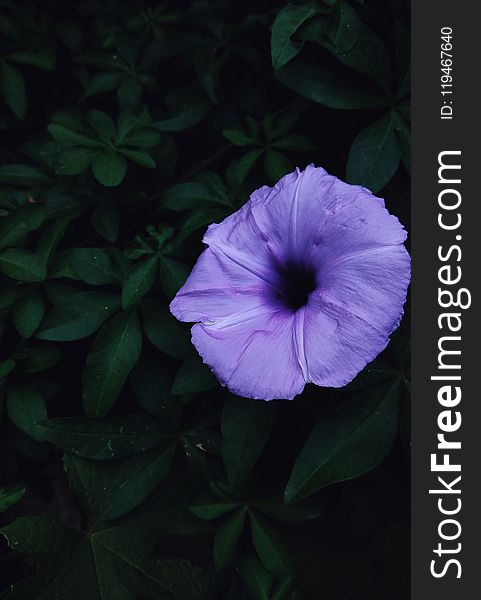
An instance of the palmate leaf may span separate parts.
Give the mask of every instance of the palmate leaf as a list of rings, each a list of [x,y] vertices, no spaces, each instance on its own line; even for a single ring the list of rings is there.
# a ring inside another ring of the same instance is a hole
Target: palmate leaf
[[[64,460],[64,464],[73,490],[84,504],[91,519],[111,520],[116,519],[128,513],[138,506],[161,482],[165,477],[170,469],[175,447],[175,442],[163,447],[156,447],[150,450],[140,452],[132,456],[110,462],[86,460],[66,454]]]
[[[104,600],[108,599],[127,600],[137,597],[147,600],[212,600],[215,596],[212,580],[207,573],[183,560],[159,560],[154,555],[154,545],[158,535],[168,526],[164,513],[155,513],[115,524],[97,523],[85,535],[70,529],[51,516],[27,517],[20,518],[1,530],[11,548],[38,559],[39,569],[37,575],[31,579],[14,585],[8,598],[12,600],[78,600],[82,598],[90,600]]]

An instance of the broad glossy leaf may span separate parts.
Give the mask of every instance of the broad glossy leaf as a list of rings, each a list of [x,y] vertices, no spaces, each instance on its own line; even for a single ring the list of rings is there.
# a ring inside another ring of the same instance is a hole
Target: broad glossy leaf
[[[123,282],[122,293],[122,308],[128,309],[139,301],[145,294],[149,292],[155,281],[158,260],[157,256],[147,258],[135,263],[131,268]]]
[[[165,353],[178,359],[185,359],[191,353],[192,349],[190,331],[189,327],[177,321],[163,304],[152,299],[147,298],[142,300],[141,305],[141,312],[144,330],[147,337],[154,346]]]
[[[111,293],[90,291],[70,294],[61,303],[56,306],[46,315],[36,336],[41,339],[53,341],[69,341],[81,339],[89,336],[97,330],[105,321],[111,315],[120,308],[121,302],[120,296]]]
[[[159,258],[159,269],[161,285],[168,300],[172,299],[180,288],[185,282],[190,272],[190,268],[180,261],[161,255]]]
[[[90,351],[82,377],[83,402],[86,413],[90,416],[103,416],[107,414],[115,402],[131,370],[139,358],[142,345],[142,334],[136,311],[130,311],[121,313],[102,326],[94,341],[93,345]]]
[[[395,173],[399,165],[401,155],[401,151],[396,132],[396,119],[394,111],[390,111],[386,116],[363,129],[355,139],[351,147],[346,168],[347,182],[362,185],[375,193],[387,184]]]
[[[34,389],[22,384],[14,384],[9,386],[7,395],[6,406],[6,411],[11,421],[22,431],[33,438],[38,441],[43,441],[44,437],[41,427],[38,426],[38,422],[47,419],[47,411],[44,399],[40,393]]]
[[[84,172],[92,163],[99,153],[98,149],[86,147],[72,147],[63,151],[55,163],[55,170],[58,175],[77,175]]]
[[[41,293],[36,288],[32,288],[27,295],[19,300],[15,305],[13,313],[13,322],[20,335],[24,338],[28,338],[33,335],[39,326],[43,318],[45,310],[45,304]]]
[[[261,454],[274,426],[277,415],[277,404],[229,396],[225,402],[221,420],[222,442],[222,455],[229,483],[233,486],[239,485],[243,483]]]
[[[85,458],[97,460],[110,460],[124,457],[144,451],[160,444],[170,437],[165,425],[159,421],[143,415],[129,415],[100,418],[80,417],[67,417],[52,419],[39,423],[44,439],[67,452]]]
[[[127,170],[127,166],[125,158],[117,152],[108,150],[101,153],[94,161],[92,165],[92,171],[98,182],[107,187],[116,187],[121,183],[125,176]]]
[[[120,151],[123,155],[139,165],[149,169],[153,169],[156,167],[156,163],[154,159],[146,152],[139,150],[130,149],[126,148],[122,148]]]
[[[156,354],[146,353],[132,371],[130,378],[130,383],[136,399],[142,408],[171,426],[176,425],[180,422],[181,416],[180,404],[177,397],[173,396],[171,392],[172,382],[172,377],[167,368],[162,362]]]
[[[254,167],[258,160],[263,154],[266,151],[263,149],[252,149],[235,162],[234,165],[237,180],[240,185],[243,182]]]
[[[36,204],[25,204],[15,209],[0,221],[0,249],[14,245],[30,232],[39,228],[44,222],[47,212],[44,205]],[[0,183],[2,180],[2,170],[7,167],[0,167]],[[22,169],[20,167],[17,171],[17,175],[21,178]],[[17,166],[22,167],[22,165]]]
[[[44,280],[47,275],[46,269],[44,265],[37,254],[28,250],[21,248],[9,248],[0,251],[0,271],[12,278],[20,281],[29,282],[39,282]]]
[[[196,353],[186,360],[180,368],[175,376],[171,392],[175,395],[179,395],[197,393],[216,387],[218,383],[215,377],[207,366],[204,364],[199,356]]]
[[[38,241],[36,248],[36,253],[44,264],[48,267],[52,260],[55,252],[59,244],[66,232],[68,225],[68,220],[60,220],[55,222],[43,232]]]
[[[333,483],[345,481],[364,474],[378,465],[390,451],[397,433],[399,405],[399,380],[371,388],[348,401],[316,424],[304,445],[293,467],[285,492],[285,502],[291,502],[300,500]]]
[[[275,69],[279,69],[285,65],[301,51],[303,43],[293,41],[292,37],[300,26],[306,21],[318,13],[320,9],[315,3],[308,2],[298,5],[289,3],[279,11],[272,26],[271,41],[271,50],[272,64]]]
[[[180,211],[202,207],[206,203],[211,201],[211,195],[206,186],[200,183],[192,182],[188,182],[178,184],[167,190],[162,197],[162,205],[171,210]]]
[[[320,63],[311,65],[300,60],[294,60],[274,74],[278,81],[290,89],[311,100],[335,109],[356,109],[377,108],[389,105],[389,99],[367,83],[357,82],[352,75],[338,69],[334,70]]]
[[[92,285],[119,284],[120,280],[114,269],[110,256],[103,250],[99,248],[75,248],[62,254],[57,257],[52,266],[50,273],[51,278],[67,277],[74,279],[78,279]]]

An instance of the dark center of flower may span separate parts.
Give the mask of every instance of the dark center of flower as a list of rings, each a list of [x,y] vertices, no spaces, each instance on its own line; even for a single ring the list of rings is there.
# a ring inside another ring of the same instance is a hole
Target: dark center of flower
[[[279,273],[282,278],[282,282],[278,297],[281,302],[288,308],[293,311],[297,310],[308,303],[310,293],[315,290],[317,282],[314,270],[305,265],[292,263],[289,263],[279,269]]]

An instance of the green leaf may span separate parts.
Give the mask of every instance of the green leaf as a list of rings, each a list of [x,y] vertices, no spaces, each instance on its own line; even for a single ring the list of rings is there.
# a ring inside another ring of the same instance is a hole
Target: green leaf
[[[36,253],[47,268],[51,262],[56,249],[66,232],[68,225],[68,220],[59,220],[54,223],[42,233],[37,244]]]
[[[175,90],[166,95],[165,101],[170,110],[162,119],[152,125],[157,129],[164,132],[177,132],[184,131],[200,122],[206,115],[209,111],[211,106],[205,96],[195,93],[191,90]]]
[[[158,257],[152,256],[137,262],[132,266],[123,282],[122,295],[122,308],[127,309],[131,307],[139,301],[144,295],[150,291],[154,283],[157,269]]]
[[[288,157],[284,154],[270,148],[269,148],[265,154],[264,165],[264,169],[267,176],[271,183],[275,184],[282,177],[288,173],[294,171],[294,167]]]
[[[83,95],[84,99],[97,94],[110,92],[118,88],[118,87],[127,75],[123,73],[99,73],[91,78],[86,85]]]
[[[203,204],[211,201],[211,195],[206,186],[200,183],[192,182],[188,182],[175,185],[164,193],[162,199],[162,206],[174,211],[182,211],[190,209],[195,209],[202,206]]]
[[[13,313],[13,322],[20,335],[24,338],[30,338],[39,326],[44,316],[45,308],[43,298],[40,292],[34,288],[23,298],[18,301],[15,305]]]
[[[184,264],[177,260],[161,255],[159,258],[159,271],[162,288],[168,300],[172,300],[175,295],[185,282],[190,272],[190,268]]]
[[[231,128],[229,129],[224,129],[222,133],[224,137],[230,141],[233,144],[237,146],[244,146],[255,145],[257,140],[253,138],[249,135],[241,128]]]
[[[110,242],[115,242],[118,235],[120,216],[117,206],[112,202],[102,202],[96,206],[91,217],[91,223],[97,233]]]
[[[175,358],[183,360],[191,353],[192,348],[190,332],[190,328],[176,320],[164,306],[152,299],[144,299],[141,304],[141,311],[143,324],[145,333],[150,342],[158,349]]]
[[[149,169],[153,169],[156,167],[156,163],[154,159],[147,153],[143,151],[124,148],[120,149],[120,151],[123,155],[139,165]]]
[[[96,158],[92,165],[92,170],[94,175],[98,182],[107,187],[114,187],[119,185],[124,178],[127,170],[127,165],[124,157],[117,152],[108,150],[110,151],[105,151]]]
[[[285,492],[285,502],[291,502],[300,500],[329,485],[357,477],[376,467],[390,451],[397,433],[399,402],[399,382],[380,385],[358,395],[341,406],[316,424],[304,445],[293,467]]]
[[[129,150],[123,146],[132,146],[140,148],[148,148],[159,145],[162,139],[162,135],[159,132],[152,128],[142,128],[131,133],[124,137],[122,143],[122,151]]]
[[[42,429],[38,426],[38,422],[47,419],[47,409],[42,395],[34,389],[21,384],[15,384],[9,386],[7,394],[6,405],[6,411],[11,421],[22,431],[33,438],[37,441],[44,441]]]
[[[52,419],[39,424],[45,440],[66,451],[80,457],[97,460],[108,460],[126,457],[153,448],[170,437],[164,424],[145,415],[129,415],[99,418],[83,417],[69,417]]]
[[[11,248],[0,251],[0,271],[6,275],[14,279],[27,282],[39,282],[44,280],[47,275],[46,269],[38,255],[28,250],[20,248]]]
[[[136,311],[121,313],[102,326],[91,348],[82,377],[83,401],[85,411],[90,416],[103,416],[107,414],[115,402],[132,368],[140,356],[142,344],[142,334]]]
[[[389,105],[389,100],[380,92],[364,83],[356,82],[351,74],[342,72],[338,69],[334,71],[320,63],[310,64],[297,60],[276,71],[275,75],[279,82],[301,95],[313,101],[335,109],[356,109],[377,108]]]
[[[130,377],[130,383],[136,399],[141,407],[164,422],[170,424],[178,425],[181,419],[181,415],[180,404],[177,397],[173,396],[171,392],[172,382],[172,378],[169,372],[163,363],[159,360],[157,356],[152,354],[146,354],[134,368]]]
[[[240,502],[228,501],[222,501],[220,500],[216,501],[208,500],[191,505],[189,509],[193,514],[202,519],[207,520],[215,520],[240,507]]]
[[[252,539],[257,553],[259,557],[268,570],[275,576],[284,578],[293,572],[293,565],[292,558],[289,552],[286,540],[279,532],[271,527],[267,520],[250,510],[251,529]]]
[[[261,454],[274,426],[277,414],[277,403],[265,403],[254,400],[235,397],[228,397],[225,402],[221,421],[222,443],[222,454],[229,484],[236,487],[243,483]]]
[[[401,152],[398,140],[395,133],[396,121],[394,111],[390,111],[386,116],[363,129],[355,139],[350,150],[346,168],[347,182],[362,185],[375,193],[387,184],[395,173],[399,165]]]
[[[202,361],[196,353],[186,360],[176,374],[172,388],[173,395],[179,395],[196,393],[217,387],[217,380],[208,367]]]
[[[214,540],[214,547],[213,552],[215,565],[218,570],[222,570],[227,564],[231,562],[244,527],[246,512],[245,507],[242,507],[227,519],[218,530]]]
[[[24,348],[17,360],[16,372],[21,373],[35,373],[46,370],[57,364],[61,358],[62,354],[58,347],[50,346],[34,346],[32,347]]]
[[[8,53],[8,60],[18,63],[41,68],[47,70],[52,70],[55,66],[55,54],[47,49],[43,50],[38,49],[34,51],[19,51]]]
[[[4,512],[19,501],[25,494],[25,487],[19,484],[15,484],[11,485],[0,485],[0,515]]]
[[[71,129],[62,124],[52,123],[48,126],[48,130],[52,137],[57,141],[67,143],[76,146],[85,146],[99,150],[105,145],[100,141],[82,132]],[[93,137],[94,132],[90,132]]]
[[[320,11],[315,3],[306,2],[302,5],[294,5],[289,3],[279,11],[272,26],[271,41],[271,50],[272,64],[275,69],[279,69],[285,65],[301,51],[303,44],[302,42],[294,42],[291,38],[302,24]]]
[[[104,250],[97,248],[75,248],[60,255],[56,259],[50,272],[50,277],[54,278],[63,277],[78,279],[92,285],[118,284],[120,281],[109,256]]]
[[[4,61],[0,63],[0,92],[6,103],[15,115],[20,119],[24,119],[25,117],[27,106],[27,98],[24,78],[19,71]]]
[[[88,291],[71,294],[49,312],[44,319],[36,336],[40,339],[52,341],[71,341],[85,338],[94,333],[105,321],[111,315],[120,308],[121,304],[120,296],[114,294],[103,292]]]
[[[260,561],[255,558],[251,557],[242,561],[240,568],[240,574],[245,587],[253,599],[258,600],[270,600],[270,594],[274,581],[273,575],[266,570]]]
[[[19,164],[9,164],[0,167],[0,183],[8,184],[27,187],[40,186],[51,182],[50,178],[38,168],[29,165]],[[39,204],[29,204],[30,207],[39,207]]]
[[[235,162],[235,171],[238,183],[240,184],[244,181],[247,176],[251,171],[258,160],[261,157],[265,150],[263,149],[252,149]]]
[[[310,151],[316,149],[315,145],[305,136],[297,134],[287,134],[277,139],[271,143],[271,147],[277,149],[281,150],[294,151]]]
[[[51,516],[22,517],[1,530],[11,548],[35,558],[40,562],[37,576],[14,585],[12,600],[52,600],[56,598],[130,600],[139,595],[147,600],[206,600],[216,596],[211,578],[201,570],[182,560],[164,561],[154,556],[154,544],[162,530],[166,528],[166,517],[161,513],[154,513],[114,525],[98,523],[86,535],[67,527]]]
[[[28,233],[37,229],[43,224],[46,216],[46,210],[44,205],[34,204],[25,204],[15,209],[0,221],[0,249],[14,245],[23,239]],[[1,180],[1,173],[4,168],[0,168],[0,182]],[[22,169],[18,169],[17,173],[21,173]]]
[[[97,110],[90,110],[87,116],[89,124],[98,136],[100,140],[108,144],[112,141],[115,135],[115,126],[114,122],[110,116],[104,112]]]
[[[77,458],[67,454],[64,459],[65,468],[74,490],[86,506],[92,519],[110,520],[119,518],[134,509],[157,487],[167,474],[170,468],[174,451],[174,446],[170,445],[163,449],[156,448],[130,457],[107,463]]]
[[[93,161],[98,155],[98,150],[92,148],[82,147],[75,147],[71,148],[68,148],[63,151],[55,163],[55,170],[57,174],[73,176],[82,173],[91,165]]]

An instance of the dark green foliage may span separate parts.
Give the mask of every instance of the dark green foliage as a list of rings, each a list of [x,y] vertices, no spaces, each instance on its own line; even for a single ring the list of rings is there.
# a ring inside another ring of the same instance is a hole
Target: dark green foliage
[[[312,162],[347,181],[366,186],[386,199],[389,210],[409,225],[410,111],[409,16],[407,2],[339,0],[255,3],[205,1],[185,2],[15,2],[0,0],[0,126],[5,139],[0,153],[0,527],[5,540],[0,549],[0,599],[5,600],[220,600],[399,599],[408,597],[409,343],[406,318],[385,351],[342,391],[310,387],[292,402],[263,402],[234,397],[221,386],[191,345],[190,327],[175,320],[167,307],[195,264],[206,227],[240,209],[252,191]]]

